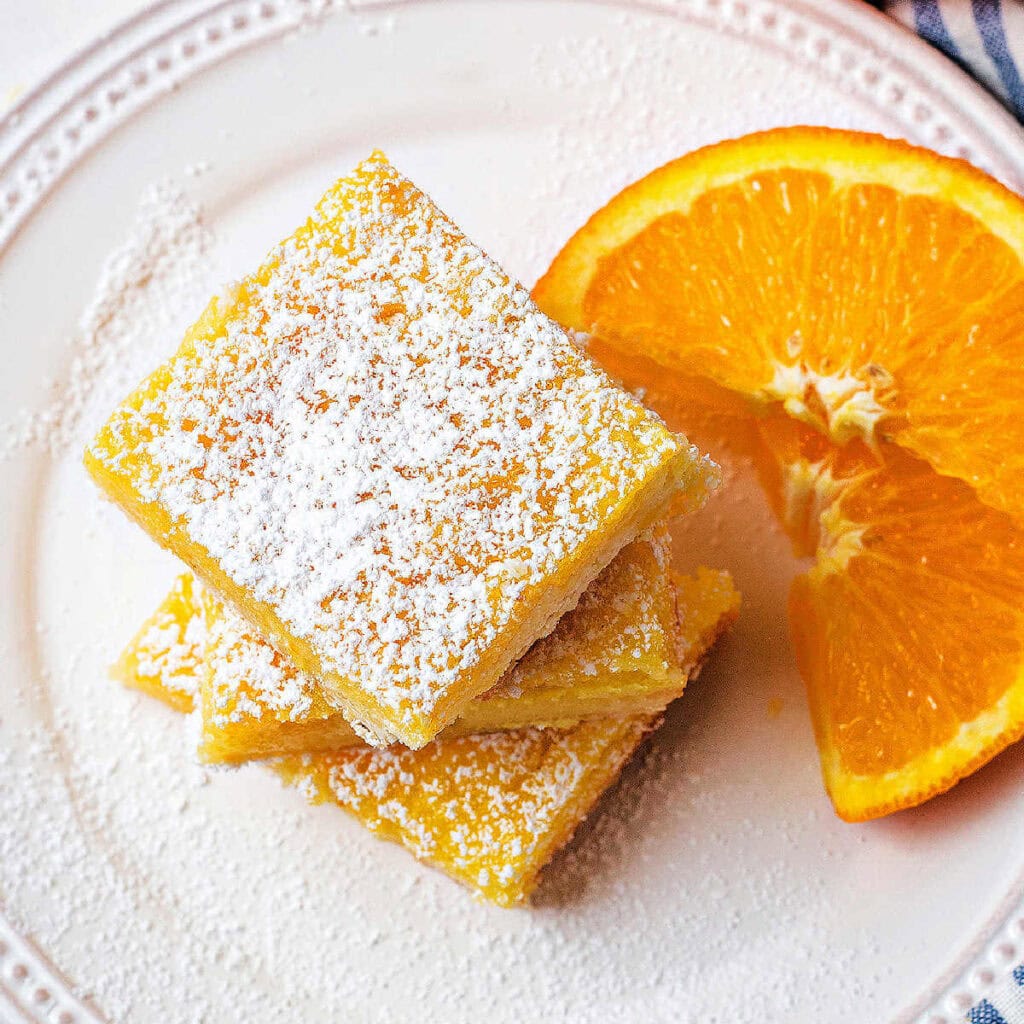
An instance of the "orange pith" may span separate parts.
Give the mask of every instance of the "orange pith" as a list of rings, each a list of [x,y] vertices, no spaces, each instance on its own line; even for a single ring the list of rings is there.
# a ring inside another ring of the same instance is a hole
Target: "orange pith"
[[[616,376],[649,389],[652,406],[699,435],[709,422],[724,423],[739,450],[753,454],[771,503],[800,555],[814,558],[814,567],[794,584],[789,608],[797,659],[807,687],[827,787],[840,816],[857,821],[916,804],[947,788],[1024,733],[1024,447],[1021,427],[1024,402],[1024,202],[967,165],[873,136],[797,127],[712,146],[665,166],[621,193],[570,240],[534,291],[541,308],[572,328],[592,334],[591,352]]]

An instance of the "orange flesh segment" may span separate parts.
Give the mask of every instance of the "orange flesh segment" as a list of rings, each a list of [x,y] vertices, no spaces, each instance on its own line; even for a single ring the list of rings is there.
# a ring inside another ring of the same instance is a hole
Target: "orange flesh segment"
[[[815,568],[795,582],[790,599],[791,625],[798,661],[807,686],[827,785],[841,815],[851,819],[872,816],[913,796],[915,803],[947,788],[1024,732],[1024,538],[1009,516],[983,505],[964,483],[937,475],[927,464],[888,444],[879,449],[880,462],[861,444],[830,450],[812,430],[778,415],[761,424],[768,448],[783,469],[775,479],[789,482],[787,495],[776,502],[799,550],[816,550]]]

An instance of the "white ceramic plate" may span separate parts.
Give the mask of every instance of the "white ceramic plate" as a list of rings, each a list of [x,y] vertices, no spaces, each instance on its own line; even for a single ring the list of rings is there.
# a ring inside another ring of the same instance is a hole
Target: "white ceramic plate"
[[[183,723],[164,708],[111,685],[104,669],[171,580],[174,563],[96,495],[78,465],[79,445],[105,406],[168,351],[217,283],[244,270],[298,222],[322,188],[374,146],[381,146],[511,270],[531,282],[583,217],[641,172],[702,143],[773,124],[811,122],[878,130],[968,157],[1018,188],[1024,183],[1024,143],[1010,119],[940,58],[860,4],[703,0],[656,3],[417,2],[347,6],[275,1],[162,3],[61,70],[0,125],[0,448],[0,665],[0,905],[0,1018],[76,1022],[368,1020],[413,1021],[954,1021],[1023,950],[1024,754],[1018,747],[926,808],[862,827],[837,822],[822,791],[807,715],[786,639],[785,594],[793,567],[754,486],[739,466],[726,496],[687,531],[684,560],[730,567],[746,597],[740,624],[619,788],[549,873],[535,908],[511,913],[477,905],[463,889],[368,835],[334,808],[312,809],[258,768],[208,776],[189,763]],[[135,304],[100,310],[91,342],[77,326],[109,253],[132,236],[140,196],[168,179],[202,208],[209,239],[183,218],[171,271],[150,238],[153,281],[136,281]]]

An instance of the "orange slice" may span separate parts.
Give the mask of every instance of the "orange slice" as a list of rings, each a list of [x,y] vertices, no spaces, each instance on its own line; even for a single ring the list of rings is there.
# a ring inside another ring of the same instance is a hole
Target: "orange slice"
[[[699,433],[712,423],[755,459],[770,499],[799,553],[815,559],[813,569],[794,583],[790,612],[796,654],[807,687],[827,788],[840,816],[858,821],[916,804],[948,788],[1024,733],[1024,430],[1024,202],[969,165],[875,136],[811,128],[779,129],[710,147],[662,167],[612,200],[571,239],[534,290],[539,306],[567,326],[591,335],[591,353],[679,427]]]
[[[1024,400],[1020,337],[1024,336],[1024,201],[970,165],[878,136],[816,128],[792,128],[764,132],[703,149],[666,165],[620,193],[574,236],[535,288],[535,300],[556,320],[647,356],[684,374],[709,378],[762,404],[775,402],[837,441],[891,439],[927,460],[938,472],[968,481],[987,503],[1019,516],[1024,510],[1024,446],[1020,442]]]

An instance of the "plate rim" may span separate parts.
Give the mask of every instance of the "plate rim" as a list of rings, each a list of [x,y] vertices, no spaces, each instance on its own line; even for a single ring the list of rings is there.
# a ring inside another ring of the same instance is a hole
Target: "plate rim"
[[[201,70],[245,48],[340,10],[353,15],[432,2],[436,0],[159,0],[78,51],[33,88],[0,119],[0,254],[7,248],[39,202],[82,157],[131,114]],[[975,81],[905,27],[858,0],[570,0],[581,5],[611,7],[671,16],[771,45],[843,83],[848,89],[919,133],[927,125],[936,149],[969,159],[978,155],[962,139],[957,146],[956,120],[969,119],[973,133],[984,138],[986,152],[997,157],[992,173],[1024,192],[1024,134],[1012,115]]]
[[[338,12],[352,16],[440,2],[424,0],[158,0],[76,52],[30,90],[0,118],[0,257],[12,246],[37,207],[83,157],[129,117],[202,70],[256,44]],[[974,80],[903,26],[858,0],[573,0],[579,6],[598,6],[671,17],[776,48],[834,80],[916,133],[925,128],[936,145],[967,159],[987,155],[998,178],[1024,192],[1024,132],[1011,114]],[[1024,867],[997,908],[958,951],[935,981],[894,1017],[891,1024],[943,1024],[962,1017],[1024,954]],[[97,1009],[75,997],[74,987],[36,944],[13,928],[0,906],[0,1018],[6,1006],[31,1021],[65,1024],[103,1024]],[[965,120],[981,145],[978,152],[961,135]]]

